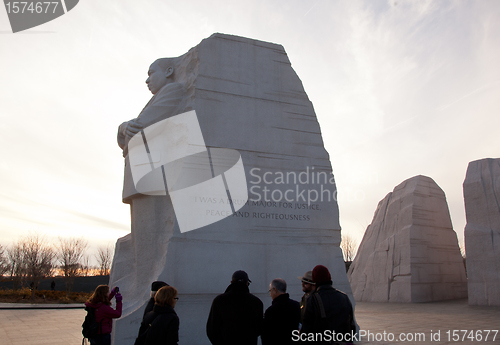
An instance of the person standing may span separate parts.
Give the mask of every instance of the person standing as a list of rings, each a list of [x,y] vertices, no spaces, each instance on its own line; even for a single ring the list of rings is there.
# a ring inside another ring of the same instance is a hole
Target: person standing
[[[262,345],[280,345],[297,344],[292,339],[292,333],[294,330],[298,330],[301,316],[301,311],[299,302],[292,300],[286,292],[287,285],[284,279],[278,278],[272,281],[269,286],[269,293],[272,299],[272,305],[265,311],[262,335]]]
[[[352,332],[356,332],[352,305],[347,295],[333,287],[330,272],[324,265],[317,265],[312,272],[312,279],[316,286],[316,291],[308,298],[302,327],[301,334],[322,333],[326,330],[335,332],[334,339],[341,340],[348,343],[352,340]],[[328,341],[319,341],[314,344],[331,344],[333,343]],[[334,342],[333,344],[338,343],[343,344],[342,341]]]
[[[150,299],[148,302],[144,311],[143,318],[140,329],[139,330],[138,335],[134,344],[135,345],[139,345],[144,344],[145,338],[145,334],[143,334],[146,328],[143,328],[143,323],[146,317],[149,313],[153,311],[155,303],[155,298],[157,293],[161,288],[165,286],[169,286],[168,284],[162,281],[154,281],[151,285]]]
[[[155,345],[177,345],[178,343],[179,319],[174,309],[175,306],[178,299],[177,295],[178,293],[176,288],[167,285],[159,289],[155,296],[155,303],[152,311],[147,314],[144,318],[139,333],[140,335],[134,344]]]
[[[231,283],[227,288],[224,294],[217,296],[213,301],[207,322],[206,329],[207,335],[210,341],[214,345],[256,345],[258,337],[261,333],[263,318],[263,304],[261,300],[249,292],[249,285],[251,282],[246,271],[235,271],[232,277]]]
[[[307,300],[312,293],[314,293],[316,286],[312,279],[312,271],[307,271],[304,275],[303,277],[298,276],[298,279],[300,279],[302,283],[302,290],[304,294],[301,299],[300,305],[301,311],[301,324],[303,321],[304,315],[306,308]]]
[[[168,284],[162,281],[156,281],[151,284],[151,286],[150,299],[144,311],[143,318],[150,312],[153,311],[153,308],[155,304],[155,296],[158,290],[163,287],[165,286],[169,286]]]
[[[99,325],[98,335],[90,340],[91,345],[110,345],[111,341],[112,319],[121,317],[122,311],[122,295],[118,292],[118,288],[116,287],[109,293],[109,285],[99,285],[89,299],[85,304],[86,308],[93,308],[95,311],[95,318]],[[111,301],[113,297],[115,297],[116,303],[116,310],[111,307]]]

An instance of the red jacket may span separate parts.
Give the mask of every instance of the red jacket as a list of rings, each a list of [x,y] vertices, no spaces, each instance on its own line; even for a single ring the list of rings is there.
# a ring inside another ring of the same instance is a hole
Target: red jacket
[[[102,319],[100,334],[106,334],[111,333],[112,329],[112,319],[121,317],[122,311],[122,302],[117,300],[116,305],[116,310],[111,307],[102,303],[95,304],[87,302],[84,304],[88,307],[94,308],[95,310],[96,321],[100,323]]]

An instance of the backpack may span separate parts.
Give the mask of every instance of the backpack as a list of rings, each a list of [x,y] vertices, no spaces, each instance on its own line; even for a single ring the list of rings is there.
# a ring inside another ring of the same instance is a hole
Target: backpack
[[[319,293],[316,292],[312,294],[315,303],[319,310],[320,318],[320,323],[323,323],[325,328],[323,329],[329,329],[327,324],[325,324],[327,315],[326,314],[325,308],[323,302]],[[356,324],[353,318],[353,317],[352,313],[349,317],[348,321],[350,330],[354,333],[356,333]],[[352,306],[349,299],[347,297],[347,301],[352,311]],[[345,342],[345,344],[354,344],[351,342]],[[331,344],[339,344],[337,343],[332,341]]]
[[[85,338],[93,338],[97,336],[102,329],[102,319],[101,322],[97,322],[95,315],[95,308],[87,307],[86,308],[87,314],[84,321],[82,325],[82,334],[84,338],[82,342],[83,345]]]
[[[140,328],[138,337],[137,337],[135,342],[134,345],[144,345],[146,341],[148,333],[154,320],[155,320],[158,315],[159,314],[154,313],[154,317],[148,322],[144,322],[146,321],[146,317],[144,317],[143,321]]]

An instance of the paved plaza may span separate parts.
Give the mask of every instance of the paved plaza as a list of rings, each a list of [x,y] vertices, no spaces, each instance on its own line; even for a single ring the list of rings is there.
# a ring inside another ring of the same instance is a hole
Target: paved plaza
[[[386,340],[391,332],[394,336],[394,341],[371,341],[363,340],[358,344],[477,344],[500,344],[500,307],[469,306],[467,300],[450,301],[427,303],[373,303],[363,302],[357,303],[355,315],[362,330],[369,331],[373,334],[380,334],[387,333]],[[493,341],[494,332],[490,332],[489,339],[485,342],[486,330],[494,330],[499,332]],[[479,334],[483,335],[481,341],[467,339],[473,330],[474,339],[479,339]],[[420,339],[420,341],[399,341],[400,334],[402,339]],[[464,340],[462,330],[467,332]],[[459,341],[452,340],[458,337]],[[435,340],[431,339],[433,333]],[[425,333],[425,338],[420,335]],[[438,341],[438,335],[440,335],[440,341]],[[450,338],[448,341],[448,330]]]
[[[82,308],[74,309],[28,309],[23,304],[23,308],[15,309],[0,309],[0,345],[42,345],[46,344],[63,345],[82,345],[81,325],[87,312]],[[0,304],[0,308],[8,307],[8,304]]]
[[[500,344],[500,334],[493,340],[494,332],[489,332],[489,339],[485,342],[486,330],[500,330],[500,307],[487,307],[469,306],[466,300],[416,304],[382,303],[357,303],[356,310],[356,318],[362,330],[368,337],[368,330],[373,339],[365,339],[357,343],[362,345],[370,344]],[[0,304],[0,345],[9,345],[47,344],[56,345],[78,345],[82,344],[81,325],[86,314],[83,308],[73,309],[60,308],[54,309],[28,308],[4,309],[13,307],[7,304]],[[482,341],[467,339],[471,334],[484,336]],[[467,331],[464,342],[462,341],[463,331]],[[453,336],[459,337],[459,341],[453,341]],[[402,341],[413,337],[414,341]],[[390,341],[393,335],[394,339]]]

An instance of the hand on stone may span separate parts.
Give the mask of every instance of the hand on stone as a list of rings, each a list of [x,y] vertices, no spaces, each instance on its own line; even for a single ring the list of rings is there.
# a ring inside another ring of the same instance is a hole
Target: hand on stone
[[[140,131],[142,130],[142,125],[136,122],[134,121],[136,120],[132,120],[127,123],[127,126],[125,130],[125,134],[128,139],[132,138],[132,137]]]

